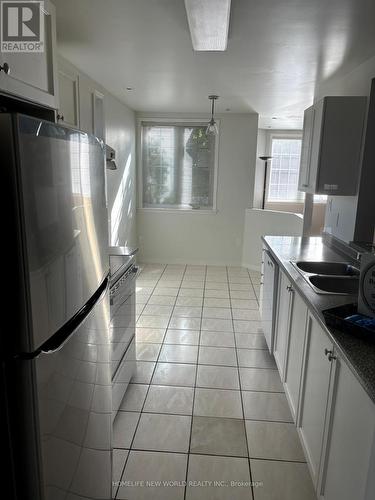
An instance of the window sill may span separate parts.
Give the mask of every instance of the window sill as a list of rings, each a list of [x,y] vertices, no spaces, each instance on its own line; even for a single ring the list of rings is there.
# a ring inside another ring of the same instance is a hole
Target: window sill
[[[189,214],[214,215],[219,211],[215,208],[211,209],[187,209],[189,208],[184,209],[162,208],[155,208],[137,207],[137,211],[146,213],[171,214]]]

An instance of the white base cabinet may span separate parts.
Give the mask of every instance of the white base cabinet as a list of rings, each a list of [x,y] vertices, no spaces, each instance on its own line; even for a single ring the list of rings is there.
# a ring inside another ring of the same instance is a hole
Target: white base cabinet
[[[375,406],[348,367],[340,358],[336,357],[333,366],[331,400],[327,417],[325,450],[322,457],[319,491],[321,500],[367,500],[375,498],[375,489],[373,479],[375,472],[373,458],[375,450]]]
[[[284,377],[284,387],[294,421],[296,422],[299,406],[300,390],[302,369],[302,365],[306,332],[306,325],[308,309],[306,305],[299,294],[292,288],[291,295],[290,320],[289,323],[289,334],[286,349],[285,374]]]
[[[319,500],[375,500],[375,405],[344,360],[335,351],[333,343],[326,331],[309,311],[308,306],[293,286],[287,275],[280,268],[277,298],[274,348],[273,352],[284,387],[287,399],[295,422],[311,475]]]
[[[289,327],[289,321],[291,302],[291,282],[284,272],[280,270],[279,275],[277,299],[277,307],[274,346],[273,354],[280,374],[281,380],[284,381],[285,366],[286,350],[286,346],[288,341]]]
[[[275,323],[274,322],[274,311],[276,299],[277,275],[278,266],[274,261],[267,250],[263,247],[262,258],[262,276],[259,300],[259,307],[263,331],[270,353],[273,353]]]
[[[331,363],[329,360],[329,353],[333,353],[333,344],[329,341],[327,336],[314,318],[309,313],[307,328],[303,368],[301,388],[301,399],[300,410],[297,425],[298,429],[308,462],[312,478],[315,485],[317,485],[319,474],[319,470],[324,431],[327,404],[331,371]]]

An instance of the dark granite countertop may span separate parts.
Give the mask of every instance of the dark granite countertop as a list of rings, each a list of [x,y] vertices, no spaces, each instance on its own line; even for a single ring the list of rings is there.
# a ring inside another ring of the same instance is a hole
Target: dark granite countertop
[[[297,270],[293,266],[289,261],[302,260],[348,262],[348,257],[341,255],[336,251],[324,244],[321,237],[313,237],[307,238],[284,236],[263,236],[263,241],[275,259],[291,280],[314,316],[332,340],[339,355],[343,358],[375,404],[375,345],[352,335],[337,330],[327,326],[322,314],[323,310],[357,301],[357,297],[348,295],[327,295],[315,293]]]

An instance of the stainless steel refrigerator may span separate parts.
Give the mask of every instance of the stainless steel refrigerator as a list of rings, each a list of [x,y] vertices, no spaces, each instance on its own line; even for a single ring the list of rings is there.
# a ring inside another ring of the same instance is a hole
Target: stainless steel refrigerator
[[[3,265],[11,278],[12,292],[9,287],[4,302],[11,324],[1,335],[1,399],[4,421],[0,427],[3,440],[2,454],[6,461],[7,485],[12,486],[14,498],[35,500],[44,499],[52,500],[85,498],[106,500],[111,498],[111,413],[112,409],[110,344],[108,233],[105,187],[105,158],[103,144],[95,137],[67,127],[21,115],[2,113],[0,117],[0,151],[4,208],[3,219],[8,229],[3,234],[6,251]]]

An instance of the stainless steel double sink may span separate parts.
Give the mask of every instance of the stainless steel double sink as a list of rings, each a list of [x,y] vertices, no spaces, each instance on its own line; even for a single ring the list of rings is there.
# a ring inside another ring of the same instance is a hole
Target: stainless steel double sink
[[[349,263],[343,262],[330,262],[308,261],[291,261],[291,263],[297,270],[316,293],[321,294],[331,294],[340,295],[357,294],[359,286],[359,277],[360,271]]]

